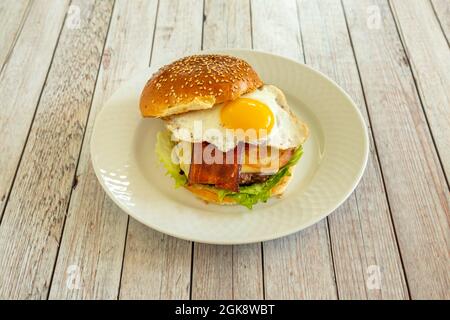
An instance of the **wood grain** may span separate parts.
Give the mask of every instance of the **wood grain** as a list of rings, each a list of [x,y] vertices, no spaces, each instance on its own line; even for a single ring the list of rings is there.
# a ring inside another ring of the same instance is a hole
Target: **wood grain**
[[[127,299],[161,298],[170,299],[189,299],[192,245],[190,242],[181,240],[159,233],[144,226],[135,220],[130,218],[125,252],[120,299]],[[200,50],[201,45],[203,1],[199,0],[179,0],[175,1],[160,1],[155,32],[151,64],[159,65],[192,52]]]
[[[447,0],[431,0],[431,3],[435,12],[440,23],[441,28],[445,35],[447,40],[447,43],[450,43],[450,2]]]
[[[414,83],[409,65],[398,34],[392,14],[386,1],[352,0],[344,0],[344,7],[365,94],[390,206],[411,296],[416,299],[435,298],[448,298],[450,293],[449,286],[448,257],[449,230],[448,226],[449,206],[448,191],[443,172],[438,159]],[[378,10],[381,18],[379,27],[368,28],[367,17],[367,9],[370,5]]]
[[[263,299],[263,288],[261,244],[256,244],[233,246],[218,246],[195,243],[194,248],[192,280],[192,299]],[[242,47],[251,48],[251,33],[250,10],[249,2],[237,0],[229,1],[221,0],[205,1],[203,35],[203,49],[231,47]]]
[[[190,286],[191,250],[192,246],[190,242],[174,238],[150,229],[146,226],[130,218],[126,247],[124,266],[120,291],[120,299],[188,299]]]
[[[73,1],[80,9],[80,15],[84,20],[81,28],[72,28],[66,24],[63,30],[31,130],[4,215],[0,230],[0,292],[0,298],[17,298],[42,299],[47,297],[51,277],[68,203],[71,188],[97,74],[99,64],[111,14],[112,1]],[[54,2],[57,9],[52,15],[52,7],[46,7],[50,17],[59,12],[59,2]]]
[[[252,48],[251,27],[250,4],[248,1],[234,0],[205,0],[203,35],[203,49],[231,47],[229,48]]]
[[[198,244],[196,243],[194,247],[193,266],[192,289],[192,299],[196,300],[201,299],[214,299],[212,300],[222,299],[226,300],[233,299],[233,246],[221,246],[202,244]]]
[[[193,261],[192,299],[263,299],[263,279],[261,249],[261,244],[242,245],[234,246],[220,246],[195,243]]]
[[[333,264],[330,249],[328,232],[326,220],[323,220],[317,224],[296,234],[277,240],[265,242],[263,247],[264,251],[264,263],[265,297],[269,299],[332,299],[337,297],[333,269]],[[254,48],[269,51],[303,61],[303,55],[297,15],[296,0],[279,2],[267,1],[251,1],[252,12],[253,40]]]
[[[450,2],[446,0],[284,0],[187,0],[115,1],[74,0],[70,1],[24,0],[0,2],[0,141],[0,298],[51,299],[225,299],[314,299],[408,299],[450,299],[449,219],[450,117]],[[331,216],[306,230],[282,239],[244,246],[213,246],[182,241],[152,230],[126,215],[105,194],[96,179],[90,161],[89,143],[95,116],[109,96],[123,83],[149,64],[160,64],[204,48],[249,47],[273,52],[299,60],[327,74],[348,92],[360,109],[371,132],[369,160],[366,171],[357,189]],[[381,270],[381,288],[367,286],[373,265]],[[80,10],[80,28],[72,26],[69,5]],[[372,25],[373,21],[380,12],[380,26]],[[71,282],[79,274],[80,284]]]
[[[233,246],[233,293],[233,299],[264,299],[264,294],[263,268],[262,259],[262,244],[252,244],[248,245]]]
[[[10,57],[6,62],[0,75],[0,94],[2,98],[0,113],[0,161],[0,219],[1,219],[19,161],[24,147],[41,91],[45,81],[59,33],[61,29],[67,7],[69,1],[58,1],[49,11],[44,1],[36,1],[30,7],[30,11]],[[37,29],[35,25],[42,25],[42,28]]]
[[[73,190],[50,293],[50,299],[118,299],[124,247],[127,229],[128,216],[113,203],[103,190],[97,180],[91,164],[89,143],[95,118],[102,105],[121,84],[148,66],[152,43],[151,39],[153,34],[156,15],[157,0],[141,2],[136,1],[116,0],[103,55],[88,123],[76,175],[76,184]],[[80,287],[66,286],[72,275],[69,271],[72,266],[77,266],[80,278]]]
[[[159,5],[159,9],[157,21],[157,27],[154,41],[154,46],[151,61],[151,65],[160,65],[164,63],[169,63],[178,58],[201,50],[202,40],[203,8],[203,0],[173,0],[171,1],[161,1]]]
[[[430,127],[446,176],[450,178],[450,49],[437,21],[430,3],[418,0],[410,1],[399,0],[390,2],[400,33],[414,76]]]
[[[11,53],[18,37],[22,29],[22,27],[28,15],[31,3],[30,1],[2,1],[0,4],[0,30],[3,30],[0,34],[0,42],[2,45],[0,48],[0,70],[3,69],[3,65],[7,60]]]
[[[408,299],[408,293],[400,257],[397,246],[377,155],[369,125],[370,152],[367,166],[363,178],[352,196],[328,218],[329,224],[338,291],[340,299]],[[343,10],[339,0],[312,1],[308,0],[298,0],[299,18],[305,55],[306,63],[329,76],[339,84],[352,98],[360,109],[367,124],[370,123],[367,112],[358,72],[347,29]],[[382,279],[379,286],[367,286],[368,279],[373,275],[372,266],[380,267]]]

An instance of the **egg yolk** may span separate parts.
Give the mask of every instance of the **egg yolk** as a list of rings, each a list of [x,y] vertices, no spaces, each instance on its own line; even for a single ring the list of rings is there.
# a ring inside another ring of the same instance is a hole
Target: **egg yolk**
[[[238,99],[225,103],[221,110],[221,120],[223,127],[231,129],[241,129],[245,131],[252,129],[256,131],[256,136],[259,137],[261,135],[269,134],[273,127],[275,122],[274,115],[269,107],[265,104],[256,100],[248,98],[238,98]]]

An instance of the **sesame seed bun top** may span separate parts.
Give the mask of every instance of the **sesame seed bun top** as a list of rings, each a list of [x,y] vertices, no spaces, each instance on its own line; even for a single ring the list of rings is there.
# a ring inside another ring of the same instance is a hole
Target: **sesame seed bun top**
[[[142,116],[147,117],[163,117],[191,111],[211,108],[216,104],[235,99],[246,93],[253,91],[264,84],[250,65],[243,60],[232,56],[209,54],[211,55],[194,55],[183,58],[161,68],[146,84],[141,94],[140,105]]]

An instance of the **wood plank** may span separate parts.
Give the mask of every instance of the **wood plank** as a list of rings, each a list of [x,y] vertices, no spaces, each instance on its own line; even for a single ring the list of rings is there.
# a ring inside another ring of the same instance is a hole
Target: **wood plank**
[[[317,224],[293,235],[264,243],[264,263],[265,295],[266,299],[337,299],[336,286],[334,277],[331,253],[329,250],[329,236],[326,221],[325,219]]]
[[[281,3],[268,0],[258,1],[252,0],[251,5],[253,40],[253,45],[254,49],[263,50],[295,59],[304,62],[304,58],[302,49],[301,36],[298,23],[297,8],[295,0],[289,0]]]
[[[264,287],[263,270],[262,247],[261,243],[256,244],[233,246],[232,257],[233,255],[233,299],[264,299]]]
[[[261,243],[247,245],[231,246],[223,246],[195,243],[193,260],[192,299],[263,299],[263,279],[261,249]]]
[[[265,298],[270,299],[332,299],[337,297],[333,269],[333,264],[330,249],[326,219],[299,233],[277,240],[265,242],[263,247],[264,251]],[[265,1],[251,1],[253,34],[253,42],[254,48],[274,52],[300,61],[304,61],[297,17],[297,8],[295,0],[281,2]]]
[[[153,230],[135,220],[130,217],[126,246],[124,266],[120,291],[120,299],[188,299],[190,286],[191,252],[192,243],[171,237]]]
[[[215,300],[220,299],[233,299],[233,246],[223,246],[200,244],[195,244],[194,248],[193,265],[192,290],[192,299],[196,300],[201,299],[211,299]]]
[[[235,246],[219,246],[196,243],[194,245],[192,291],[192,299],[263,299],[262,261],[261,254],[261,243],[255,244]],[[230,1],[222,0],[206,0],[205,5],[204,16],[203,49],[231,47],[241,47],[251,48],[251,33],[250,10],[249,2],[237,0]]]
[[[77,182],[73,190],[50,293],[50,299],[118,299],[128,216],[114,204],[105,193],[97,180],[91,164],[89,143],[95,118],[102,105],[121,84],[138,72],[148,67],[152,43],[151,39],[154,29],[157,5],[157,0],[149,1],[136,1],[116,0],[114,10],[107,38],[81,154],[76,176]],[[73,267],[79,274],[79,288],[66,285],[73,274],[69,272]]]
[[[250,5],[248,1],[234,0],[205,0],[204,19],[203,42],[203,49],[220,48],[251,48],[252,44],[251,34]]]
[[[88,113],[97,76],[97,73],[113,5],[112,1],[102,1],[98,2],[77,0],[72,3],[80,8],[80,17],[90,17],[82,20],[81,28],[74,28],[68,24],[64,26],[31,130],[4,215],[0,230],[0,294],[1,298],[15,298],[42,299],[47,297],[51,278],[63,226]],[[52,18],[55,13],[53,9],[46,4]]]
[[[416,299],[439,298],[449,298],[450,292],[448,265],[449,265],[448,246],[450,233],[448,228],[449,204],[448,191],[443,172],[439,162],[413,80],[410,68],[398,34],[392,14],[386,1],[360,0],[344,0],[344,7],[366,99],[393,219],[411,296]],[[367,29],[367,8],[370,6],[380,11],[380,28]]]
[[[28,0],[23,0],[21,1],[2,1],[0,4],[0,30],[3,30],[0,34],[0,42],[2,45],[0,48],[0,70],[3,69],[3,65],[8,58],[14,46],[29,12],[31,2]]]
[[[182,56],[201,50],[202,40],[203,1],[199,0],[173,0],[171,1],[162,1],[159,5],[159,9],[157,21],[157,27],[155,37],[155,41],[151,61],[151,65],[160,65],[171,61]]]
[[[450,42],[450,2],[447,0],[431,0],[432,5],[438,19],[440,23],[441,28],[445,35],[448,43]]]
[[[447,42],[434,13],[430,3],[416,0],[412,1],[391,1],[391,7],[407,54],[430,127],[446,176],[450,178],[450,51]]]
[[[154,298],[177,299],[189,299],[192,245],[190,242],[181,240],[159,233],[144,226],[135,220],[130,218],[126,246],[120,293],[120,299],[149,299]],[[157,65],[201,49],[203,0],[177,0],[175,1],[160,1],[159,6],[151,64]]]
[[[0,204],[0,221],[4,210],[5,206],[16,171],[40,95],[43,86],[45,81],[52,56],[63,22],[65,13],[68,5],[68,1],[59,1],[52,6],[52,10],[48,10],[48,4],[43,1],[36,1],[31,5],[28,17],[17,40],[14,48],[0,75],[0,94],[2,98],[0,113],[0,158]],[[36,28],[36,25],[41,25],[41,28]]]
[[[354,194],[328,218],[332,245],[339,299],[408,299],[408,293],[394,232],[377,156],[369,125],[370,152],[366,171]],[[353,99],[360,109],[367,124],[369,120],[356,64],[347,30],[344,14],[339,0],[312,1],[308,0],[298,0],[300,28],[302,35],[306,63],[334,79]],[[382,281],[379,286],[367,287],[366,283],[373,274],[370,266],[375,266],[381,270]]]

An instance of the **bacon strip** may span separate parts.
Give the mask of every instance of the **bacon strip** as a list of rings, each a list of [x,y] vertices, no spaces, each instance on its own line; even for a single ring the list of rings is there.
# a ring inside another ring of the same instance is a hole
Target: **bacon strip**
[[[281,168],[287,164],[292,157],[295,152],[296,148],[289,148],[291,149],[280,150],[279,159],[279,168]]]
[[[222,152],[213,145],[206,142],[194,143],[190,168],[188,179],[188,184],[210,184],[214,185],[218,188],[230,190],[235,192],[239,192],[239,178],[241,166],[241,162],[240,160],[242,147],[238,146],[226,153]]]
[[[292,148],[282,150],[282,149],[273,148],[272,150],[268,149],[268,153],[266,153],[263,159],[261,159],[258,148],[258,146],[246,144],[245,147],[245,153],[243,163],[244,166],[254,168],[253,172],[259,172],[264,170],[262,169],[269,169],[271,166],[276,171],[286,165],[289,160],[290,160],[296,149]],[[274,150],[278,152],[277,159],[273,154]],[[251,152],[254,152],[252,162],[250,157]],[[250,148],[256,148],[251,151],[250,152]],[[274,163],[275,160],[278,160],[278,163]]]

